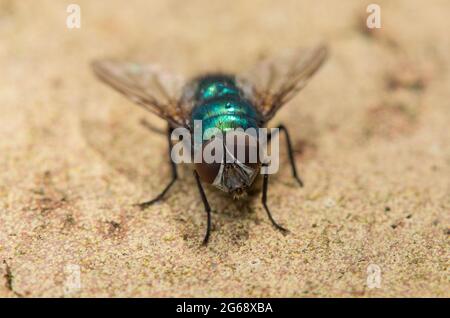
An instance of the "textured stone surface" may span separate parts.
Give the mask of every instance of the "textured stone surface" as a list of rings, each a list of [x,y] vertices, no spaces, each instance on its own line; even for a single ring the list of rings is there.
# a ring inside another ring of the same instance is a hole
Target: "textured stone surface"
[[[82,29],[66,29],[66,3],[40,1],[0,1],[0,252],[0,296],[289,296],[450,296],[449,271],[450,150],[449,1],[381,1],[383,30],[368,32],[364,25],[366,15],[364,1],[233,1],[81,1]],[[257,197],[245,206],[211,190],[207,191],[213,210],[213,230],[209,247],[200,247],[206,220],[190,170],[181,169],[182,178],[165,201],[142,212],[131,205],[158,193],[169,179],[165,139],[144,129],[138,122],[142,117],[162,128],[165,123],[137,108],[93,77],[88,63],[94,58],[109,56],[155,62],[188,75],[207,70],[241,71],[261,56],[287,48],[314,44],[322,39],[331,46],[331,58],[306,89],[279,113],[272,123],[282,122],[290,128],[297,152],[296,158],[306,186],[299,190],[291,178],[285,152],[282,169],[270,185],[269,202],[276,219],[292,231],[285,237],[271,227]],[[381,288],[368,289],[366,269],[371,263],[379,266],[382,274]],[[65,294],[71,264],[81,268],[81,288]]]

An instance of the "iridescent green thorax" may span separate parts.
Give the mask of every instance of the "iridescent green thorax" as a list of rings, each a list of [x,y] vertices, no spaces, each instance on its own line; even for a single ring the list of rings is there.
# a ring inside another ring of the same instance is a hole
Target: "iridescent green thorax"
[[[195,94],[196,104],[191,115],[192,121],[197,120],[202,120],[202,124],[203,132],[210,128],[218,128],[222,133],[239,127],[245,130],[249,128],[258,128],[258,124],[260,120],[259,115],[251,103],[242,97],[242,93],[235,81],[233,77],[224,75],[214,75],[202,77],[198,81],[197,88]],[[204,139],[212,138],[213,132],[204,136]]]

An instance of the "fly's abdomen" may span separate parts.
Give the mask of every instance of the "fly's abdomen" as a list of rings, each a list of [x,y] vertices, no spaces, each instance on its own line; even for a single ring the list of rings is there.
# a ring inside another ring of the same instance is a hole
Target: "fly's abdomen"
[[[259,116],[252,104],[243,98],[241,92],[235,83],[232,77],[221,75],[215,76],[207,76],[199,80],[196,95],[197,104],[194,108],[191,115],[192,121],[198,120],[202,120],[202,133],[207,133],[203,135],[205,140],[210,139],[214,134],[213,128],[219,129],[221,133],[238,128],[246,129],[251,128],[258,129]]]

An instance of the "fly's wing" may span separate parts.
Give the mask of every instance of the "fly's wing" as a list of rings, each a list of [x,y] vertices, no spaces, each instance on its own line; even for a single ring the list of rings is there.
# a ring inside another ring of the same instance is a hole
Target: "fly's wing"
[[[310,49],[301,48],[291,52],[287,52],[283,55],[275,59],[270,59],[264,60],[258,64],[248,72],[238,76],[238,82],[242,88],[246,97],[251,100],[262,115],[264,120],[267,121],[272,118],[279,109],[299,92],[308,82],[311,77],[320,67],[326,58],[327,54],[327,48],[323,45]]]
[[[141,64],[129,62],[124,62],[112,60],[99,60],[92,63],[93,70],[99,79],[127,97],[132,101],[169,122],[172,127],[185,127],[188,123],[185,111],[181,104],[181,98],[184,82],[181,77],[172,75],[165,72],[155,65],[149,64]]]

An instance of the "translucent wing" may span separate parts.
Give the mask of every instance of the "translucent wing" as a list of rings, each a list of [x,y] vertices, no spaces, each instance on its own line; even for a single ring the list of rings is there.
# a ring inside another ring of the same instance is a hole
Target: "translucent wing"
[[[268,59],[261,62],[248,72],[238,76],[238,81],[243,89],[245,94],[254,104],[263,116],[265,121],[267,121],[274,116],[277,111],[300,91],[307,83],[311,77],[320,67],[326,58],[328,49],[324,46],[318,46],[311,49],[298,49],[291,52],[287,52],[283,55],[275,59]]]
[[[94,72],[101,80],[115,89],[127,97],[132,101],[169,122],[173,127],[188,126],[185,110],[182,106],[180,100],[184,83],[181,77],[169,74],[161,70],[158,66],[150,64],[141,64],[129,62],[123,62],[112,60],[100,60],[92,62],[92,67]]]

